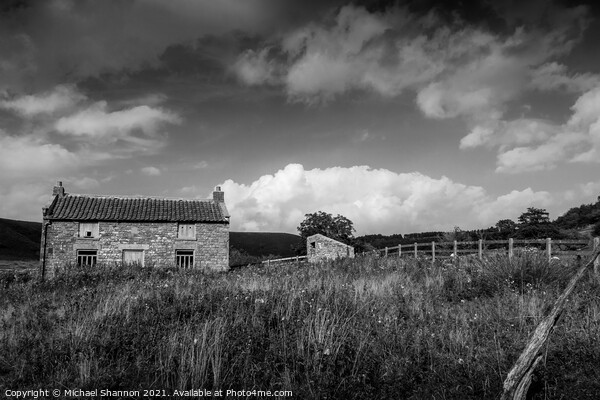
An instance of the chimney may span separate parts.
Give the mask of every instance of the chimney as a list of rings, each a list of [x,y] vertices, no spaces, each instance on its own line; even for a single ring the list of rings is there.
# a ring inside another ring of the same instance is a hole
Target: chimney
[[[215,190],[213,193],[213,200],[218,203],[223,203],[225,202],[224,197],[224,192],[221,191],[221,187],[220,186],[216,186]]]
[[[65,197],[65,191],[63,186],[62,185],[62,181],[58,181],[56,186],[54,186],[53,191],[53,196]]]

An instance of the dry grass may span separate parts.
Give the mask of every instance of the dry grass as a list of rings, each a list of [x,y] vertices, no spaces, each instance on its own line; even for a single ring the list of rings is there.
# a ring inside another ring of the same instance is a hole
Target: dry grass
[[[527,256],[509,263],[507,259],[474,260],[453,265],[415,260],[364,258],[298,268],[294,265],[244,269],[215,276],[160,268],[125,268],[105,267],[84,271],[67,268],[50,282],[22,279],[7,281],[0,295],[0,388],[25,388],[47,387],[129,389],[187,389],[191,388],[228,389],[293,390],[296,398],[379,398],[494,399],[501,391],[502,381],[532,332],[569,277],[573,268],[565,264],[548,267],[543,257]],[[546,358],[533,386],[540,398],[586,398],[586,393],[600,393],[600,373],[595,366],[600,362],[600,289],[594,278],[584,281],[571,301],[546,350]]]

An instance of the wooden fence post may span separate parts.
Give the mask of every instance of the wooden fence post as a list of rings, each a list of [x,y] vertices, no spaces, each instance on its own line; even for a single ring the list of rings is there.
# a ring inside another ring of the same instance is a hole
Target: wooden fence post
[[[568,298],[578,282],[582,278],[586,271],[600,255],[598,249],[593,252],[590,261],[584,266],[579,268],[575,275],[572,277],[564,291],[555,302],[549,314],[538,324],[527,345],[517,360],[508,374],[503,384],[503,393],[500,400],[524,400],[531,382],[533,372],[542,359],[541,351],[547,341],[552,330],[558,321],[561,314],[562,313]]]
[[[398,246],[398,257],[401,257],[402,253],[401,247],[403,246],[400,244]]]
[[[432,241],[432,265],[435,261],[435,241]]]
[[[478,244],[478,255],[480,260],[482,259],[483,247],[483,240],[481,239],[479,239]]]
[[[512,260],[513,256],[513,246],[514,242],[513,238],[509,238],[508,245],[508,254],[509,260]]]
[[[418,257],[417,242],[415,242],[414,245],[414,257],[416,258]]]
[[[296,263],[299,268],[300,263],[298,254],[296,257]]]
[[[267,266],[270,267],[270,261],[272,260],[268,259],[267,262]]]
[[[600,277],[600,258],[596,258],[594,264],[593,270],[596,277]],[[595,237],[594,240],[594,251],[597,251],[600,247],[600,237]]]
[[[458,258],[458,251],[457,242],[458,241],[454,240],[453,245],[453,249],[454,259],[457,260]]]
[[[387,259],[388,255],[388,248],[386,245],[385,250],[385,256]]]
[[[551,248],[552,244],[551,243],[552,239],[551,238],[547,238],[546,241],[546,250],[548,259],[548,263],[550,263],[552,258],[552,252]]]

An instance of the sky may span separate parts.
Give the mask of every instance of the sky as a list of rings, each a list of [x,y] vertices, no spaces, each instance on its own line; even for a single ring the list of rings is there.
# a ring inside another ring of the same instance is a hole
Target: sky
[[[0,217],[41,222],[41,208],[51,200],[52,187],[61,180],[69,193],[197,198],[209,198],[215,186],[221,186],[231,215],[231,231],[294,232],[307,213],[322,211],[352,219],[357,235],[488,228],[501,219],[515,219],[529,207],[546,208],[553,220],[572,207],[595,202],[600,193],[600,9],[593,1],[490,1],[199,0],[9,0],[0,4]]]

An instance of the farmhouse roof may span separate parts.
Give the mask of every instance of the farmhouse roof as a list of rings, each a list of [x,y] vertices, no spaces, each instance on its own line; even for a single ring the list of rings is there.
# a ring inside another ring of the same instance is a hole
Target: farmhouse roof
[[[44,218],[52,220],[124,221],[171,222],[229,222],[229,215],[224,203],[214,199],[200,200],[195,200],[141,197],[103,196],[66,194],[56,196],[45,213]]]

